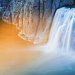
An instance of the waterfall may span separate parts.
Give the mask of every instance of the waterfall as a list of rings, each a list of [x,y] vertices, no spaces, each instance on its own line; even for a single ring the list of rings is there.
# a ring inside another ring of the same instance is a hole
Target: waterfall
[[[74,17],[75,13],[74,15],[75,9],[73,8],[71,8],[63,7],[57,10],[54,17],[52,25],[51,30],[50,29],[50,27],[52,19],[52,14],[49,13],[51,13],[50,10],[52,9],[44,9],[45,6],[42,4],[45,3],[41,0],[37,1],[33,0],[25,0],[17,2],[19,1],[17,0],[18,1],[12,0],[14,1],[11,1],[9,5],[10,5],[10,8],[7,8],[3,15],[3,20],[9,23],[11,23],[15,25],[16,25],[16,26],[20,31],[20,33],[18,34],[20,38],[24,39],[22,40],[27,40],[32,42],[36,44],[39,43],[43,42],[44,38],[47,37],[48,37],[49,30],[50,32],[49,36],[48,43],[43,46],[39,47],[41,46],[38,46],[37,49],[42,48],[44,48],[41,50],[45,51],[56,50],[54,49],[61,48],[62,50],[66,49],[67,52],[68,50],[72,49],[74,50],[75,49],[74,44],[75,44],[74,41],[75,43],[74,38],[74,19],[75,21]],[[34,48],[35,50],[36,48],[36,47]]]
[[[43,48],[43,51],[47,52],[48,50],[48,52],[51,51],[55,50],[55,51],[59,49],[59,50],[63,51],[62,50],[66,52],[68,51],[75,50],[74,44],[75,44],[74,36],[75,37],[74,35],[75,33],[74,27],[75,29],[75,9],[73,8],[61,7],[63,8],[58,9],[55,14],[52,25],[50,32],[49,37],[48,43],[43,46],[44,47],[40,47],[38,48]],[[48,21],[50,21],[49,18]]]
[[[75,8],[71,8],[63,7],[59,9],[58,9],[55,14],[52,25],[49,35],[48,43],[41,46],[37,46],[36,48],[36,46],[32,47],[32,50],[38,50],[42,51],[46,53],[57,51],[60,51],[58,50],[62,51],[67,52],[75,50],[75,45],[74,47],[75,41],[74,39],[75,35],[75,28],[74,30],[75,26]],[[49,25],[50,23],[49,24],[50,19],[50,18],[48,18],[47,22]]]
[[[51,29],[50,31],[50,27],[52,19],[51,8],[50,10],[51,5],[50,8],[48,4],[48,7],[43,0],[37,0],[39,1],[33,0],[24,0],[20,1],[16,0],[12,0],[9,5],[10,7],[6,9],[6,10],[3,15],[3,17],[2,17],[4,21],[14,24],[20,31],[20,33],[18,34],[20,38],[22,38],[24,40],[28,40],[36,44],[39,43],[43,42],[45,37],[48,37],[49,30],[50,32],[48,42],[48,43],[41,47],[38,46],[37,48],[44,48],[41,50],[45,51],[49,51],[52,50],[52,51],[58,48],[59,49],[65,50],[64,49],[67,51],[71,49],[75,50],[73,49],[75,49],[74,44],[75,44],[74,37],[74,33],[75,33],[74,29],[75,17],[74,19],[75,14],[73,13],[75,13],[75,9],[73,8],[71,8],[63,7],[57,10],[54,17]],[[37,47],[33,48],[36,49],[36,48]],[[45,9],[47,8],[47,10]],[[46,5],[46,8],[45,7]]]
[[[74,31],[75,17],[75,9],[73,8],[70,9],[70,8],[63,7],[63,8],[58,9],[56,12],[53,22],[52,27],[50,33],[49,40],[47,45],[49,46],[50,44],[51,48],[56,48],[54,49],[59,48],[60,48],[64,50],[65,49],[67,51],[71,49],[74,49],[73,45],[74,46],[73,44],[75,43],[74,39],[74,35],[75,29]]]
[[[60,70],[61,69],[63,68],[60,68],[66,66],[64,65],[69,65],[71,62],[72,61],[74,60],[75,63],[75,58],[73,57],[72,59],[73,53],[71,57],[66,53],[70,53],[71,50],[74,54],[75,46],[75,8],[62,7],[62,8],[57,9],[56,13],[55,13],[53,21],[52,20],[52,17],[49,12],[49,17],[43,17],[42,18],[43,14],[39,12],[40,11],[36,9],[40,9],[38,6],[38,4],[35,4],[37,5],[36,7],[34,2],[36,2],[36,0],[32,0],[27,0],[27,2],[23,4],[23,2],[20,2],[20,3],[16,5],[16,3],[12,2],[15,4],[13,4],[14,6],[10,8],[16,8],[12,10],[10,9],[11,10],[6,10],[3,15],[3,20],[11,23],[16,25],[17,28],[21,30],[21,33],[20,31],[19,35],[22,39],[31,41],[35,43],[38,43],[42,41],[43,37],[48,35],[48,31],[50,31],[50,33],[49,34],[49,38],[47,43],[41,46],[40,45],[38,46],[34,46],[27,49],[32,50],[37,50],[41,51],[45,53],[45,56],[42,57],[41,62],[39,59],[38,64],[38,68],[39,72],[45,72],[51,70],[51,71],[54,70],[58,69],[58,65]],[[49,29],[51,22],[51,21],[52,21],[52,25],[51,30],[49,30]],[[65,56],[63,56],[62,52],[63,52],[67,55]],[[42,66],[42,67],[39,65],[40,63]],[[47,15],[48,10],[47,12],[45,12]],[[37,1],[41,1],[39,0],[37,0]],[[33,7],[35,6],[35,9]],[[42,7],[41,9],[43,9]],[[44,0],[41,0],[42,1]],[[44,63],[45,62],[47,63]]]
[[[74,70],[74,75],[75,73],[75,51],[74,53],[75,47],[75,8],[71,8],[63,7],[59,9],[58,9],[55,14],[52,25],[50,32],[49,37],[48,43],[43,46],[32,47],[34,48],[31,48],[35,50],[38,49],[41,51],[41,50],[46,53],[41,57],[40,58],[40,59],[33,64],[31,69],[30,70],[30,74],[36,74],[40,75],[38,74],[44,75],[42,74],[49,75],[67,75]],[[50,21],[49,18],[48,21]],[[73,67],[74,65],[74,69]]]

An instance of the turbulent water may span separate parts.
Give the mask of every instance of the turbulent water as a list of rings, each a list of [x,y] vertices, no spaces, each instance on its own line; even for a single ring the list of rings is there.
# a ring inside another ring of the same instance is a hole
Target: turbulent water
[[[65,7],[61,8],[57,10],[55,15],[54,18],[51,30],[49,35],[49,39],[47,44],[43,46],[39,46],[39,48],[37,47],[33,48],[34,50],[38,48],[39,49],[43,51],[44,52],[45,52],[44,56],[41,57],[40,60],[36,61],[34,65],[33,63],[34,68],[33,66],[32,69],[30,73],[30,74],[34,75],[32,74],[42,75],[46,74],[47,75],[60,75],[58,74],[62,75],[75,74],[75,54],[74,49],[75,51],[75,45],[74,47],[75,43],[75,8],[70,8]]]
[[[75,8],[70,8],[72,9],[64,7],[59,9],[56,11],[56,12],[53,22],[52,27],[50,33],[49,40],[47,45],[52,48],[54,49],[59,48],[61,48],[63,51],[65,48],[65,51],[75,50],[75,46],[74,48],[75,42],[75,38],[74,40],[75,36]]]
[[[68,52],[74,50],[75,50],[75,45],[74,47],[75,43],[75,38],[74,40],[75,34],[75,28],[74,30],[75,26],[75,8],[70,8],[65,7],[61,8],[57,10],[53,20],[52,26],[50,31],[48,43],[43,46],[39,47],[41,46],[36,47],[39,49],[41,48],[41,50],[46,52],[49,51],[47,52],[55,50],[53,51],[55,51],[59,49],[61,50],[59,51],[63,51]],[[49,18],[47,22],[51,21],[50,20]]]

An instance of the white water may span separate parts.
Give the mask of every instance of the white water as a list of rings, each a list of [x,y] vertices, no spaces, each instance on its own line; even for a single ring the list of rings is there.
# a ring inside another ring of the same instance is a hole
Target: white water
[[[45,74],[52,75],[50,74],[55,72],[56,73],[58,72],[59,73],[61,72],[62,75],[64,75],[64,73],[65,71],[66,73],[65,75],[67,75],[71,72],[74,71],[74,75],[75,73],[75,51],[74,53],[75,47],[75,8],[70,8],[72,9],[64,7],[62,8],[61,8],[57,10],[55,15],[54,18],[52,26],[50,33],[48,42],[47,44],[43,46],[36,47],[32,48],[35,49],[33,50],[38,49],[44,52],[45,52],[44,56],[41,57],[40,60],[37,61],[33,64],[31,69],[30,70],[31,72],[29,73],[36,74],[40,75],[39,74],[43,75],[43,74],[47,75]],[[51,74],[53,75],[57,75],[59,74]]]
[[[37,14],[36,11],[35,10],[33,14],[32,11],[33,13],[33,7],[35,3],[34,2],[36,1],[32,0],[28,0],[25,2],[22,1],[18,2],[14,0],[13,0],[14,2],[11,1],[10,5],[11,4],[12,4],[9,11],[8,9],[4,12],[3,16],[3,20],[9,22],[11,22],[11,18],[12,19],[12,23],[16,25],[21,31],[19,35],[22,39],[26,40],[30,40],[35,43],[39,43],[42,42],[45,36],[48,36],[49,28],[51,23],[51,19],[52,17],[50,14],[50,17],[43,20],[47,20],[44,22],[42,20],[44,18],[40,19],[42,16],[38,15],[38,13],[40,13],[38,10]],[[74,46],[75,42],[74,35],[75,31],[74,31],[75,15],[75,8],[71,8],[73,9],[62,7],[64,8],[61,8],[57,10],[55,15],[54,18],[50,32],[49,37],[48,43],[44,46],[43,45],[44,49],[43,51],[47,51],[54,50],[57,48],[61,48],[63,50],[65,49],[67,51],[71,49],[73,49],[74,51],[75,47]],[[36,15],[37,16],[33,15],[36,13]],[[40,22],[41,21],[41,24]]]
[[[47,44],[51,43],[51,46],[54,46],[51,48],[56,48],[54,49],[58,48],[62,48],[64,51],[64,49],[68,51],[69,50],[72,48],[72,43],[73,43],[75,42],[71,40],[74,40],[72,38],[74,34],[73,31],[74,33],[73,25],[74,27],[75,17],[75,9],[74,8],[70,9],[71,8],[60,8],[62,9],[58,9],[55,15],[52,27],[50,34],[51,32],[49,43]]]
[[[75,35],[75,28],[74,30],[75,26],[75,8],[70,8],[72,9],[64,7],[62,8],[61,8],[57,10],[55,15],[54,18],[52,25],[52,27],[50,31],[48,43],[43,46],[44,47],[38,47],[42,49],[42,51],[43,51],[47,52],[48,50],[48,52],[59,49],[62,51],[62,50],[66,52],[68,52],[75,49],[74,45],[75,43],[75,37],[74,39]],[[49,18],[48,21],[50,21]]]
[[[63,68],[70,64],[75,62],[75,58],[74,60],[75,54],[73,54],[75,49],[75,8],[70,8],[72,9],[64,7],[59,9],[58,9],[55,14],[52,25],[50,32],[49,37],[48,43],[42,46],[38,46],[30,48],[30,50],[39,50],[45,53],[45,56],[41,57],[43,58],[37,62],[38,63],[34,65],[38,65],[38,69],[37,73],[38,71],[41,72],[45,72],[49,70],[52,70],[50,71],[54,70],[59,69],[63,67]],[[33,26],[30,25],[31,23],[31,19],[33,18],[28,18],[27,22],[26,20],[26,25],[25,23],[25,19],[23,22],[24,22],[22,25],[22,20],[21,22],[19,21],[19,25],[23,26],[24,28],[21,29],[26,36],[30,35],[29,36],[31,39],[30,34],[32,34],[34,35],[36,33],[36,29],[32,32],[33,29],[37,27],[37,23],[36,21],[36,26],[34,25],[35,26],[31,25]],[[40,32],[39,32],[41,36],[39,37],[43,37],[43,35],[46,31],[47,29],[50,25],[51,18],[50,16],[47,20],[46,24],[47,24],[42,35],[41,34]],[[20,18],[18,18],[20,21],[22,19],[21,16],[23,16],[20,10],[20,15],[18,14],[17,16]],[[24,12],[26,10],[25,7],[27,5],[24,5],[24,10],[25,8]],[[14,18],[16,17],[14,13],[13,13]],[[29,14],[30,16],[29,17],[33,16],[30,14],[31,12]],[[15,20],[16,21],[12,21],[16,23],[17,19]],[[30,21],[29,24],[28,26],[28,23],[27,25],[28,21]],[[38,38],[37,40],[36,38],[37,42],[39,42]],[[4,20],[8,20],[5,18],[4,18]],[[6,17],[7,16],[2,16],[5,17]],[[28,13],[27,11],[26,14]],[[23,13],[25,14],[25,12]],[[25,16],[27,15],[23,15]],[[40,65],[41,63],[41,67]],[[24,30],[26,31],[23,31]],[[24,37],[25,39],[25,36]],[[33,37],[34,39],[34,36]],[[49,54],[46,54],[47,53]]]

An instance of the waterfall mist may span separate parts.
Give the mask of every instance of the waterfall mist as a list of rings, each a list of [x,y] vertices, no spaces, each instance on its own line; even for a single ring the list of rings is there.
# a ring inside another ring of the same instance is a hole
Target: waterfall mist
[[[30,73],[31,75],[31,73],[34,74],[40,74],[44,75],[42,74],[52,75],[63,74],[61,75],[66,74],[70,74],[71,72],[75,74],[75,67],[74,69],[75,65],[75,51],[74,53],[75,47],[75,37],[74,39],[75,35],[75,8],[70,8],[65,7],[58,9],[55,14],[52,25],[50,32],[49,37],[48,43],[43,46],[41,46],[33,47],[32,50],[39,50],[45,53],[44,54],[44,55],[40,57],[41,58],[32,65],[33,66],[35,66],[29,70],[31,70]],[[48,21],[50,21],[49,19]]]
[[[75,51],[74,53],[75,47],[75,8],[71,8],[63,7],[57,10],[54,17],[51,28],[50,30],[50,27],[53,15],[52,17],[52,15],[50,9],[48,10],[45,9],[45,11],[43,14],[42,6],[37,7],[39,6],[38,5],[43,4],[42,1],[44,0],[41,0],[40,4],[39,3],[40,0],[27,0],[23,2],[18,2],[18,4],[15,0],[11,0],[14,1],[9,4],[11,4],[10,9],[11,10],[7,9],[4,13],[3,16],[3,20],[5,21],[13,24],[17,26],[16,27],[20,30],[19,37],[23,39],[24,40],[28,40],[34,43],[34,44],[41,43],[44,39],[45,35],[46,36],[48,37],[48,41],[47,43],[43,45],[39,45],[28,48],[27,49],[27,50],[36,51],[40,51],[44,53],[44,55],[40,57],[40,59],[35,62],[32,66],[32,70],[30,70],[34,73],[31,75],[38,73],[38,75],[43,73],[44,74],[46,73],[59,71],[67,69],[72,71],[73,66],[70,65],[75,65],[74,62],[75,64]],[[36,2],[36,6],[35,4]],[[48,36],[49,34],[49,38]]]

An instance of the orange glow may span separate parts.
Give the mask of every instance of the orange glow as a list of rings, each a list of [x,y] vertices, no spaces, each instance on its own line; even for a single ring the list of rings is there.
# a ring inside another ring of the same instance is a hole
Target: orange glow
[[[29,64],[34,61],[40,56],[40,52],[29,51],[23,50],[27,47],[29,47],[33,45],[32,43],[25,41],[21,39],[17,36],[18,32],[18,31],[14,25],[12,25],[5,23],[1,21],[0,22],[0,72],[10,70],[14,70],[19,69],[25,65],[27,66],[27,64]]]

